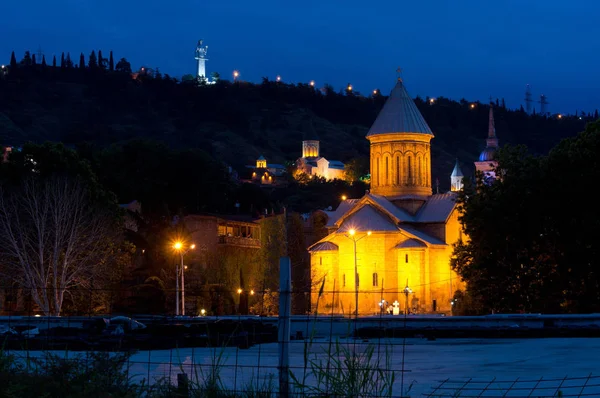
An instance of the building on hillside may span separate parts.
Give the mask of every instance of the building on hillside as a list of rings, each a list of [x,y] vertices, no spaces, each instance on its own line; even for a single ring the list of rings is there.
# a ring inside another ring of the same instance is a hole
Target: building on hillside
[[[302,156],[296,162],[297,170],[311,176],[318,176],[323,177],[327,180],[340,179],[345,179],[345,166],[341,161],[333,160],[329,160],[320,156],[320,144],[318,140],[306,140],[302,142]]]
[[[309,247],[313,290],[312,299],[313,307],[317,301],[318,290],[324,280],[324,294],[319,298],[320,312],[353,314],[358,306],[358,313],[364,315],[377,313],[390,306],[396,307],[395,312],[404,311],[411,313],[450,313],[454,292],[464,285],[450,266],[453,244],[463,238],[456,201],[456,192],[432,194],[430,158],[430,144],[433,134],[406,90],[403,81],[399,78],[389,97],[366,137],[370,142],[371,191],[361,198],[344,200],[335,211],[326,212],[328,235]]]
[[[136,218],[140,216],[142,208],[141,207],[141,203],[136,200],[132,200],[134,201],[124,204],[119,204],[119,207],[126,212],[124,219],[124,228],[131,231],[136,232],[138,231],[138,224]]]
[[[484,181],[488,180],[492,180],[496,178],[495,170],[497,166],[497,162],[495,158],[499,145],[498,139],[496,135],[493,111],[493,106],[490,102],[488,126],[488,135],[486,141],[486,147],[481,153],[478,160],[475,164],[476,171],[484,173]]]
[[[285,166],[281,164],[272,163],[268,163],[264,156],[261,155],[256,161],[255,165],[249,165],[245,167],[249,170],[250,175],[246,180],[263,185],[276,185],[283,182],[282,177],[286,174],[287,170]]]
[[[457,192],[462,190],[464,186],[463,182],[464,176],[464,175],[460,167],[458,159],[456,159],[455,167],[454,168],[451,175],[451,191],[453,192]]]

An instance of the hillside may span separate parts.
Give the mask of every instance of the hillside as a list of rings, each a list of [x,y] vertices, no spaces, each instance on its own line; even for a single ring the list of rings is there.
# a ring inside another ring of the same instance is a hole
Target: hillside
[[[215,85],[201,86],[187,82],[181,83],[167,76],[124,73],[97,68],[56,67],[36,65],[18,65],[0,79],[0,138],[2,145],[21,145],[26,142],[60,141],[75,146],[85,142],[102,147],[140,137],[161,141],[174,148],[201,148],[219,160],[238,168],[251,163],[262,153],[270,162],[285,163],[299,158],[302,139],[320,139],[322,156],[347,162],[352,158],[368,156],[369,147],[365,135],[386,99],[378,94],[367,97],[354,93],[337,93],[330,87],[319,90],[305,84],[294,85],[264,80],[261,84],[221,81]],[[436,136],[432,141],[432,181],[439,177],[441,189],[448,189],[449,176],[457,156],[461,162],[466,174],[470,174],[475,160],[485,143],[489,106],[484,104],[438,98],[432,104],[426,99],[417,98],[416,103]],[[533,153],[545,153],[562,139],[580,132],[592,117],[565,116],[561,118],[530,116],[520,110],[509,110],[501,106],[501,98],[495,110],[496,130],[501,144],[526,144]]]

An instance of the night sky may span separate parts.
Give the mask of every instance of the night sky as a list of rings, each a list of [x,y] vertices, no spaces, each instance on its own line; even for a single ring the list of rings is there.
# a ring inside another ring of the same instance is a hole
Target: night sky
[[[523,104],[525,85],[530,84],[536,101],[541,93],[547,95],[551,113],[573,113],[577,110],[592,111],[600,106],[600,22],[600,0],[513,0],[491,1],[476,0],[370,1],[309,0],[289,2],[266,0],[255,1],[227,0],[126,1],[118,0],[28,0],[4,2],[0,9],[0,62],[8,63],[12,49],[21,58],[25,50],[36,52],[40,45],[50,63],[51,55],[69,51],[75,60],[82,51],[87,56],[92,49],[101,49],[106,56],[113,49],[116,60],[125,56],[135,69],[144,64],[176,77],[195,71],[194,51],[197,40],[202,38],[209,47],[207,72],[218,71],[223,78],[230,78],[234,69],[240,70],[240,79],[257,82],[264,76],[274,80],[278,73],[286,82],[306,82],[314,79],[318,86],[328,83],[339,89],[350,83],[360,92],[368,94],[376,87],[387,95],[393,85],[398,66],[412,96],[427,96],[486,101],[490,96],[506,99],[507,106],[516,108]]]

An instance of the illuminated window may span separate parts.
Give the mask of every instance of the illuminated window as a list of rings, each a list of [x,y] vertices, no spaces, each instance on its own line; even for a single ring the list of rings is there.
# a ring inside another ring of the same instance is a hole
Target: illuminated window
[[[347,275],[343,274],[342,283],[344,288],[345,286],[346,288],[346,276]]]
[[[407,170],[407,180],[408,184],[412,184],[412,159],[409,155],[407,162],[408,165]]]
[[[409,262],[408,255],[409,254],[405,254],[405,263],[408,263]]]
[[[377,273],[373,273],[373,285],[374,287],[378,286],[378,275]]]
[[[399,156],[396,156],[396,185],[400,185],[400,160]]]

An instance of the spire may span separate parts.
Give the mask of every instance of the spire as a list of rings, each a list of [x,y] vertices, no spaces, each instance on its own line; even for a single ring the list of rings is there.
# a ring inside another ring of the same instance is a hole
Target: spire
[[[425,121],[414,102],[407,92],[402,80],[399,76],[396,84],[384,106],[368,133],[367,137],[380,134],[399,133],[413,133],[433,136],[432,131]]]
[[[488,149],[489,148],[497,148],[498,146],[498,140],[496,136],[495,127],[494,117],[493,112],[493,106],[491,102],[490,103],[489,115],[488,128],[488,136],[486,141]]]
[[[460,169],[458,158],[456,158],[456,161],[455,166],[451,175],[451,177],[464,177],[464,175],[462,172],[461,167]]]
[[[464,176],[460,167],[459,162],[457,157],[456,161],[455,166],[451,175],[451,191],[455,192],[463,189],[463,180]]]

